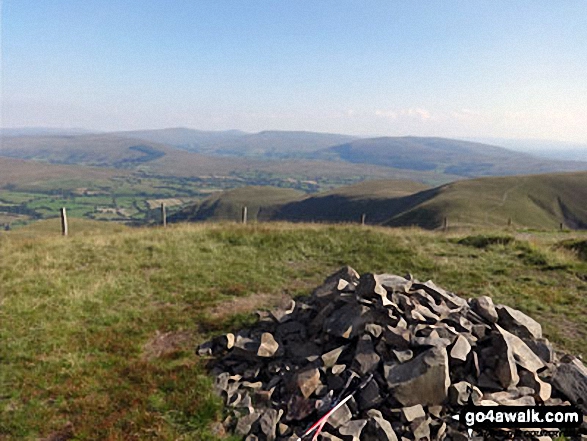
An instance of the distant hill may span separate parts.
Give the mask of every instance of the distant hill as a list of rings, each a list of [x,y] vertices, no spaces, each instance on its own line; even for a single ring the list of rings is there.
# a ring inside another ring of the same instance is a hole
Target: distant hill
[[[491,145],[443,138],[401,137],[384,137],[357,140],[325,149],[319,153],[329,157],[335,156],[342,160],[353,163],[375,164],[403,169],[443,173],[468,177],[510,175],[587,170],[587,162],[549,160]]]
[[[114,133],[118,136],[138,138],[154,142],[158,142],[195,152],[214,155],[231,156],[261,157],[266,158],[307,157],[308,153],[312,153],[325,148],[353,140],[358,138],[345,135],[299,131],[264,131],[252,134],[236,130],[224,131],[202,131],[184,128],[172,128],[168,129],[124,132]]]
[[[341,161],[298,159],[283,159],[269,160],[261,158],[218,156],[191,152],[153,141],[110,134],[93,134],[76,136],[30,136],[4,137],[0,150],[0,156],[34,160],[60,164],[73,164],[113,168],[138,169],[157,175],[188,177],[215,175],[228,175],[232,173],[271,174],[286,176],[297,176],[304,179],[319,179],[326,177],[333,179],[340,177],[409,179],[438,184],[453,181],[459,176],[397,169],[370,164],[354,164]],[[177,134],[179,129],[172,129],[173,133]]]
[[[106,180],[115,176],[123,176],[127,174],[125,171],[102,168],[79,166],[48,164],[35,161],[12,158],[0,157],[0,188],[12,187],[21,188],[27,188],[34,185],[39,182],[52,181],[71,181],[75,180],[86,181],[95,181]]]
[[[242,205],[252,204],[252,212],[257,213],[260,220],[279,220],[313,222],[359,222],[361,214],[366,214],[367,223],[394,226],[418,226],[429,229],[441,228],[444,219],[448,218],[449,226],[466,226],[505,227],[510,219],[513,226],[543,229],[558,228],[559,223],[570,229],[587,229],[587,172],[504,177],[493,177],[463,180],[433,188],[409,181],[370,181],[304,197],[293,193],[286,193],[284,189],[250,187],[217,194],[175,219],[196,221],[225,218],[238,219]]]
[[[205,131],[179,127],[180,128],[172,128],[149,130],[127,131],[110,133],[113,135],[127,138],[140,139],[163,144],[196,152],[204,151],[210,146],[220,142],[224,142],[239,139],[249,134],[240,130],[217,131]]]

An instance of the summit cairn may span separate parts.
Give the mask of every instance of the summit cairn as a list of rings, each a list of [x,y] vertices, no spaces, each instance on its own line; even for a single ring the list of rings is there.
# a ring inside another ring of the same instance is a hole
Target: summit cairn
[[[540,324],[520,311],[503,305],[495,305],[489,296],[466,300],[428,281],[423,283],[408,275],[404,277],[390,274],[360,274],[347,266],[328,277],[310,296],[291,300],[286,307],[269,313],[261,312],[254,327],[218,337],[201,345],[196,352],[203,356],[211,356],[210,367],[216,390],[223,398],[229,413],[224,422],[225,427],[248,440],[298,440],[314,425],[316,429],[307,439],[319,432],[318,440],[397,441],[430,440],[466,441],[469,437],[465,425],[452,418],[465,405],[576,405],[587,413],[587,369],[579,359],[567,355],[559,359],[548,340],[543,337]],[[587,434],[585,423],[581,430]]]

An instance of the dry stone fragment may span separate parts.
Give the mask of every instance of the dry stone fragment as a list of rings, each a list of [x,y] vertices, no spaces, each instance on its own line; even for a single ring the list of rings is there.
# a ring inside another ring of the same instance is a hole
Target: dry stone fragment
[[[268,441],[274,441],[276,438],[276,434],[277,424],[279,420],[280,416],[277,410],[273,409],[266,409],[263,413],[258,422],[260,429],[264,436],[263,440],[264,439]]]
[[[515,335],[510,333],[496,324],[496,328],[503,338],[508,347],[511,348],[514,358],[517,364],[531,372],[535,372],[543,368],[544,364],[540,358],[518,337]]]
[[[379,355],[375,352],[371,338],[369,335],[364,335],[358,342],[354,360],[354,366],[360,375],[364,375],[376,369],[379,363],[380,359]]]
[[[345,266],[325,279],[324,283],[319,287],[315,289],[312,295],[319,299],[328,299],[328,298],[336,295],[338,286],[341,279],[353,284],[357,283],[360,276],[355,270],[348,266]]]
[[[405,406],[410,406],[418,404],[427,405],[441,404],[446,399],[450,380],[448,368],[448,358],[446,350],[442,348],[432,348],[413,359],[403,364],[384,364],[384,371],[388,386],[393,393],[395,399]]]
[[[474,312],[475,312],[489,323],[496,323],[498,320],[498,314],[492,299],[488,296],[483,296],[478,298],[471,300],[471,306]]]
[[[450,352],[450,358],[462,361],[466,361],[468,355],[471,350],[471,346],[469,342],[466,338],[461,335],[459,335],[456,340]]]
[[[426,414],[421,404],[416,405],[402,408],[402,415],[405,422],[411,422],[419,418],[425,418]]]
[[[413,354],[412,350],[407,349],[409,350],[400,351],[394,350],[392,351],[395,356],[400,363],[404,363],[409,360],[413,358]]]
[[[535,372],[531,372],[523,370],[519,373],[520,379],[519,385],[529,387],[534,391],[534,398],[543,403],[548,400],[551,396],[552,390],[552,386],[548,383],[541,380]]]
[[[279,344],[275,340],[272,334],[266,332],[262,334],[259,348],[256,354],[261,357],[273,357],[279,348]]]
[[[370,418],[368,425],[369,431],[374,434],[375,438],[372,438],[373,441],[398,441],[397,436],[392,427],[390,423],[382,416],[381,412],[375,409],[372,409],[367,412],[367,414]],[[372,441],[370,439],[367,441]]]
[[[420,418],[410,423],[410,430],[414,437],[415,441],[422,440],[426,440],[430,438],[430,431],[429,420],[424,418]]]
[[[441,288],[437,286],[431,281],[428,281],[424,283],[415,283],[411,286],[415,289],[422,289],[432,296],[436,301],[440,303],[445,302],[449,308],[453,309],[466,306],[467,304],[466,300],[459,297],[452,293],[450,293]]]
[[[235,431],[238,434],[242,436],[248,435],[254,423],[258,420],[260,416],[260,412],[254,412],[244,416],[238,419],[237,425]]]
[[[343,441],[342,439],[328,432],[322,431],[321,434],[320,434],[323,441]]]
[[[358,335],[364,326],[365,320],[363,313],[368,311],[368,308],[353,302],[346,305],[339,309],[334,311],[324,322],[324,331],[334,336],[349,339]]]
[[[504,305],[498,305],[496,308],[499,318],[497,323],[506,330],[520,337],[538,339],[542,337],[542,329],[540,324],[525,314],[520,311]]]
[[[346,348],[346,346],[341,346],[339,347],[334,349],[322,355],[321,358],[324,366],[327,368],[333,367],[336,363],[338,359],[341,354]]]
[[[318,368],[314,368],[299,372],[296,377],[296,383],[304,398],[308,398],[321,384],[320,379],[320,372]]]
[[[464,405],[470,402],[475,403],[479,401],[483,396],[481,390],[466,381],[462,381],[457,383],[452,384],[449,388],[448,395],[450,404],[458,406]]]
[[[356,291],[356,295],[369,299],[380,299],[384,307],[394,304],[387,296],[387,291],[381,284],[382,275],[377,275],[368,273],[361,276]]]
[[[585,412],[587,412],[587,369],[583,363],[578,359],[573,357],[563,357],[553,376],[553,384],[556,390],[557,390],[581,408]]]
[[[361,410],[369,409],[375,406],[381,402],[382,398],[380,394],[380,389],[377,380],[373,379],[359,392],[357,401],[358,405]]]
[[[347,404],[344,404],[331,415],[328,420],[328,424],[333,427],[337,428],[349,422],[352,418],[352,414]]]
[[[366,424],[367,424],[368,420],[364,419],[358,420],[352,420],[343,425],[338,428],[340,434],[344,440],[353,441],[361,441],[361,433]]]

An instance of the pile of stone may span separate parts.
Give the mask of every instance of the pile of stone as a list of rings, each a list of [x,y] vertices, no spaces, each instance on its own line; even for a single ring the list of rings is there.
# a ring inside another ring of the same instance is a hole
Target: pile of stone
[[[540,324],[518,310],[502,305],[495,305],[489,296],[466,300],[437,286],[431,281],[422,283],[409,276],[360,274],[347,266],[329,277],[309,297],[291,300],[285,308],[262,314],[254,328],[221,336],[198,347],[199,355],[212,357],[210,364],[218,393],[222,395],[230,412],[224,423],[227,428],[248,440],[296,440],[349,390],[348,386],[371,377],[369,382],[329,418],[318,439],[327,440],[447,440],[464,441],[469,439],[466,428],[452,417],[467,403],[484,406],[499,405],[561,405],[574,403],[587,413],[587,369],[578,358],[556,355],[547,339],[543,338]]]

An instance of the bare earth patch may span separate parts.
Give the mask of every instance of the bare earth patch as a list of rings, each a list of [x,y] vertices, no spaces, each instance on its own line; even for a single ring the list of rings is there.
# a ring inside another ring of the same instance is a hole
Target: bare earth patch
[[[188,331],[170,332],[162,333],[157,329],[155,336],[144,345],[142,357],[145,360],[152,360],[174,352],[183,349],[193,343],[194,338],[193,333]]]

